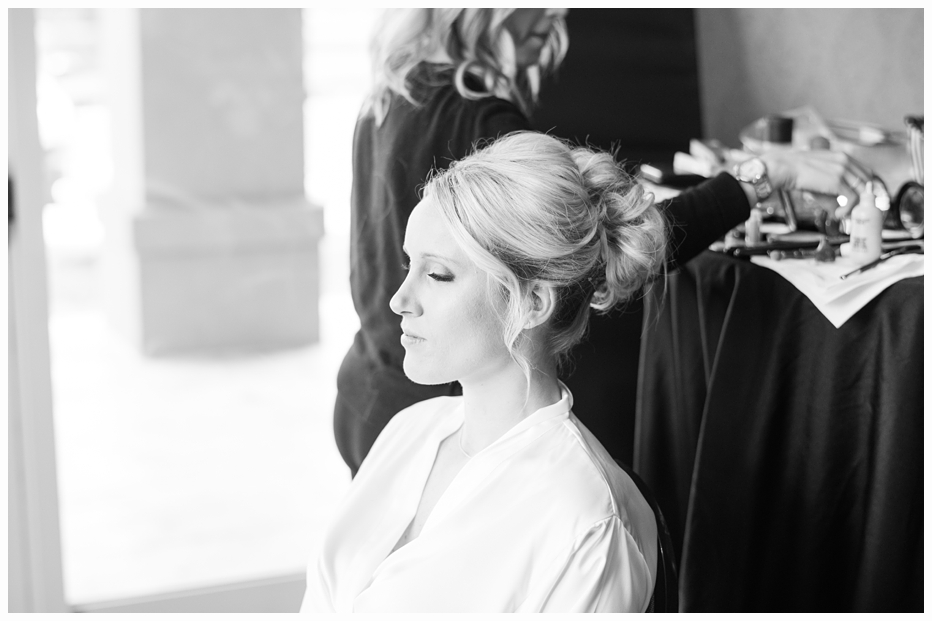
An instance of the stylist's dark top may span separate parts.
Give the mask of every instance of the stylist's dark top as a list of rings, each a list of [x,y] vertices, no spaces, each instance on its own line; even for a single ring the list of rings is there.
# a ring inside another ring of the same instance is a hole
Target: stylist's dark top
[[[459,383],[437,386],[418,385],[408,380],[403,371],[404,350],[400,343],[400,317],[392,312],[388,303],[405,278],[402,244],[408,217],[420,198],[419,193],[432,169],[443,169],[470,153],[478,140],[492,140],[508,132],[532,129],[529,119],[511,102],[493,97],[474,100],[462,98],[453,85],[452,70],[438,71],[424,64],[415,75],[413,91],[419,107],[398,96],[393,96],[386,118],[377,126],[371,112],[358,120],[354,136],[351,235],[351,291],[361,327],[340,368],[337,383],[334,429],[338,449],[354,475],[382,428],[400,410],[431,397],[461,394]],[[743,188],[729,175],[721,175],[675,198],[668,207],[673,228],[671,261],[674,266],[694,256],[750,214]]]

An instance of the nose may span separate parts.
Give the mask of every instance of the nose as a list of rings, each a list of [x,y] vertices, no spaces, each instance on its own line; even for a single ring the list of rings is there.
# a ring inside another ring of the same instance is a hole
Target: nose
[[[411,276],[409,272],[402,284],[390,300],[389,306],[394,313],[398,315],[416,315],[417,307],[417,303],[414,297],[413,292]]]

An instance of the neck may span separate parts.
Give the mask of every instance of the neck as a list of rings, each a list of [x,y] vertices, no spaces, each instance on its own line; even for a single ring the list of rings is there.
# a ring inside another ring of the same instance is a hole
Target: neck
[[[506,369],[498,372],[493,377],[470,382],[462,382],[464,409],[464,422],[461,435],[463,447],[471,456],[495,441],[523,420],[541,408],[554,404],[560,400],[561,393],[554,365],[547,366],[543,369],[532,370],[529,389],[523,373],[517,364],[513,364]]]

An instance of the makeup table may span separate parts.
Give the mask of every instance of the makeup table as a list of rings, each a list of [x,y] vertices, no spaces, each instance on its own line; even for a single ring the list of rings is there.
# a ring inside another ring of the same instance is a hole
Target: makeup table
[[[709,251],[698,256],[669,277],[663,304],[646,303],[640,356],[634,466],[656,495],[673,535],[679,566],[681,611],[922,611],[923,598],[923,277],[905,278],[888,287],[836,329],[803,294],[777,273],[748,261]]]

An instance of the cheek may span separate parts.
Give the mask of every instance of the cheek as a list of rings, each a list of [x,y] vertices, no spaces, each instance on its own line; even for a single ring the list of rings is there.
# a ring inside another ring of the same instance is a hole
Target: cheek
[[[505,346],[503,317],[500,310],[486,302],[476,300],[465,314],[468,319],[468,327],[473,333],[483,354],[508,354]]]
[[[443,347],[441,351],[454,351],[460,354],[472,351],[487,354],[491,348],[503,345],[502,326],[498,317],[484,304],[479,303],[475,300],[469,300],[456,307],[451,307],[448,311],[443,333],[439,336],[443,339]]]
[[[465,299],[447,304],[443,324],[443,333],[434,338],[440,342],[432,347],[432,356],[457,364],[463,367],[472,366],[508,355],[503,336],[502,316],[491,305],[483,292],[478,292]]]

